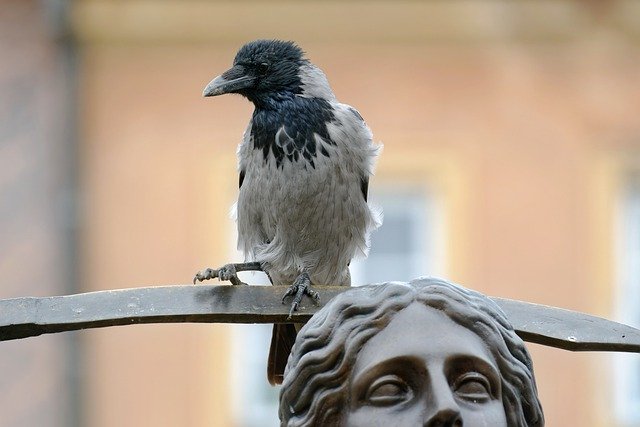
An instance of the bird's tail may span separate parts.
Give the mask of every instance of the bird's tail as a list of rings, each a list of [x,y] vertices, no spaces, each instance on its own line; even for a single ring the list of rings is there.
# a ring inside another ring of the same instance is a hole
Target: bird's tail
[[[290,353],[296,338],[297,332],[295,324],[274,324],[269,354],[267,370],[268,381],[272,385],[282,384],[284,372],[288,359]]]

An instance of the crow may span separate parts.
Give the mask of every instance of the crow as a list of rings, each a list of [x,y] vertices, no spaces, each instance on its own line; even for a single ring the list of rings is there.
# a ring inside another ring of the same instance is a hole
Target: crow
[[[368,255],[370,233],[382,223],[381,212],[367,204],[369,180],[382,145],[373,143],[371,131],[357,110],[348,105],[338,102],[324,73],[307,59],[302,49],[293,42],[277,40],[256,40],[243,45],[236,55],[231,68],[211,81],[204,89],[203,96],[208,97],[231,93],[240,94],[253,103],[255,108],[238,150],[239,166],[239,196],[234,208],[238,231],[238,249],[244,253],[246,262],[226,265],[218,269],[207,268],[196,273],[194,283],[216,277],[236,285],[244,284],[237,276],[238,271],[263,270],[273,285],[290,285],[282,300],[292,295],[290,315],[297,309],[305,294],[318,301],[319,296],[309,285],[350,286],[349,263],[355,257]],[[296,334],[294,324],[275,324],[273,331],[268,367],[268,379],[271,384],[281,383],[285,365]]]

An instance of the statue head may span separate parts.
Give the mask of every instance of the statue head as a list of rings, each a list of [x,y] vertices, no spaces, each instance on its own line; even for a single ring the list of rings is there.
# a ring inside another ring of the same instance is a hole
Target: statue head
[[[436,279],[418,279],[408,283],[392,282],[381,285],[353,288],[337,296],[315,315],[300,331],[287,365],[280,397],[280,418],[283,426],[463,426],[523,427],[544,426],[544,419],[536,388],[531,359],[524,345],[499,307],[485,295]]]

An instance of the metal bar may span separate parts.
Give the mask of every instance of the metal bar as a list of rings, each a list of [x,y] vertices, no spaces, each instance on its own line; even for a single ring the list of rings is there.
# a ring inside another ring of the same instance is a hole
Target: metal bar
[[[536,304],[514,300],[492,297],[505,313],[519,335],[524,341],[531,342],[572,351],[608,351],[640,353],[640,330],[624,324],[583,313],[550,306]]]
[[[44,297],[30,297],[0,300],[0,341],[25,338],[43,334],[103,327],[144,323],[169,323],[192,322],[217,323],[287,323],[289,306],[281,304],[281,297],[287,287],[270,286],[178,285],[101,291],[64,296]],[[526,341],[573,351],[611,351],[640,353],[640,330],[598,317],[559,308],[500,298],[492,298],[506,313],[519,335]],[[307,299],[293,316],[291,322],[304,323],[329,300],[348,288],[336,287],[313,287],[321,294],[321,302],[316,306]]]

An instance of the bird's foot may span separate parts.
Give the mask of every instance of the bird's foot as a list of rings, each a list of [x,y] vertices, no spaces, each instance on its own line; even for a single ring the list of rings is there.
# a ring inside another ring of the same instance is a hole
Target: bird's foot
[[[227,264],[217,269],[207,268],[196,273],[193,280],[193,284],[207,280],[217,278],[221,281],[230,281],[234,285],[247,285],[239,279],[237,275],[237,269],[235,264]]]
[[[309,275],[305,272],[298,276],[293,284],[285,293],[282,298],[282,303],[285,304],[285,299],[289,296],[293,296],[293,299],[287,320],[291,319],[293,312],[296,311],[304,295],[307,295],[313,299],[316,304],[319,301],[320,297],[318,293],[310,288],[311,283]]]

